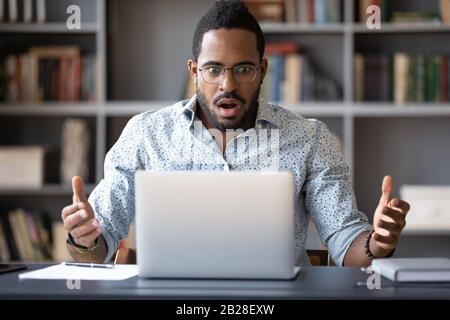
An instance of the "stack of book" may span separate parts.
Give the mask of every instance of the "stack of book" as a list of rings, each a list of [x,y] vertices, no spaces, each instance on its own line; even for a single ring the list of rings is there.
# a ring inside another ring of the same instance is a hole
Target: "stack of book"
[[[380,274],[384,277],[394,282],[399,283],[425,283],[450,282],[450,259],[446,258],[392,258],[390,259],[375,259],[372,263],[372,267],[375,272]]]
[[[81,56],[78,47],[72,46],[61,46],[57,47],[31,47],[27,53],[15,55],[9,55],[0,66],[0,77],[3,73],[3,80],[0,79],[0,92],[4,93],[0,99],[13,103],[24,102],[65,101],[95,100],[97,96],[96,91],[96,57],[92,55]]]
[[[47,18],[46,9],[46,0],[0,0],[0,22],[14,23],[23,22],[27,23],[36,22],[41,23],[45,22]]]
[[[0,146],[0,188],[4,188],[8,189],[15,188],[40,188],[46,183],[55,183],[59,180],[58,175],[54,168],[58,166],[59,160],[59,153],[57,147],[49,145],[11,145],[9,146]]]
[[[342,22],[342,0],[245,0],[246,5],[248,6],[251,13],[261,22],[272,22],[301,23],[313,23],[317,24],[336,23]]]
[[[22,209],[17,209],[7,213],[0,213],[0,261],[45,261],[51,259],[51,238],[50,223],[47,216],[29,212]]]
[[[450,74],[449,70],[450,56],[440,54],[412,55],[404,53],[397,53],[392,56],[386,55],[368,55],[356,54],[354,60],[354,77],[355,101],[393,101],[399,105],[409,102],[448,102],[450,94]]]
[[[365,23],[368,17],[373,14],[371,10],[368,14],[366,9],[370,6],[375,5],[379,7],[381,11],[381,18],[382,22],[401,23],[424,23],[428,22],[450,24],[450,0],[439,0],[439,4],[434,11],[429,12],[425,11],[414,11],[398,10],[399,8],[394,6],[394,2],[391,0],[359,0],[358,4],[359,22]]]
[[[269,63],[268,70],[262,86],[262,94],[267,100],[272,101],[293,104],[302,101],[336,101],[340,100],[340,90],[336,82],[320,74],[314,67],[310,59],[304,54],[299,53],[299,47],[296,43],[290,42],[282,42],[278,43],[268,43],[266,47],[266,53]]]

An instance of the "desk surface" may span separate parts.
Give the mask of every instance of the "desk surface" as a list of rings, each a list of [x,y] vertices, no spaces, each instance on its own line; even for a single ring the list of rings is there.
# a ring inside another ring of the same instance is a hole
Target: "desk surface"
[[[22,299],[26,298],[37,299],[121,299],[129,298],[138,299],[450,299],[450,283],[436,284],[412,284],[397,286],[383,278],[381,282],[381,289],[370,290],[364,286],[355,286],[358,281],[365,283],[370,275],[357,268],[337,267],[310,267],[302,269],[298,277],[294,281],[250,280],[186,280],[162,279],[142,279],[135,277],[122,281],[81,281],[79,289],[68,289],[66,280],[26,280],[17,278],[19,273],[37,269],[48,265],[41,264],[29,265],[28,270],[4,274],[0,274],[0,299]]]

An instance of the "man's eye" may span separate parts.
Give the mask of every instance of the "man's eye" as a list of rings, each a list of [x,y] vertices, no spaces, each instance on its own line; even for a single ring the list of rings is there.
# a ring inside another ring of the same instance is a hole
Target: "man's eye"
[[[236,73],[241,74],[245,74],[250,72],[251,70],[252,69],[248,66],[241,66],[236,68]]]
[[[210,74],[210,75],[215,76],[217,76],[221,74],[221,69],[217,67],[211,67],[207,69]]]

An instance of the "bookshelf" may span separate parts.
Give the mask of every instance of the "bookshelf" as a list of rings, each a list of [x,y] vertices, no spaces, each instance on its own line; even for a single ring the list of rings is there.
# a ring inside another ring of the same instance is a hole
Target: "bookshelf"
[[[104,156],[119,136],[126,123],[133,115],[150,110],[157,110],[183,98],[187,73],[185,61],[190,57],[192,36],[197,20],[214,1],[202,0],[191,2],[173,0],[157,1],[85,0],[47,0],[49,22],[40,25],[0,23],[0,55],[7,54],[11,48],[22,48],[31,44],[76,44],[99,57],[98,99],[94,102],[27,104],[0,104],[0,144],[60,142],[58,134],[63,120],[70,117],[79,117],[87,120],[94,140],[90,166],[91,174],[86,190],[88,194],[102,178]],[[392,54],[401,50],[411,54],[434,52],[450,55],[450,26],[437,23],[409,23],[405,24],[383,23],[380,30],[369,30],[357,20],[357,0],[342,0],[342,23],[322,24],[276,23],[261,23],[267,41],[295,41],[311,57],[316,65],[336,81],[341,89],[341,99],[330,102],[305,102],[282,105],[299,114],[324,121],[342,140],[346,159],[351,169],[358,206],[371,218],[379,198],[382,175],[388,173],[394,176],[394,195],[398,196],[399,186],[403,184],[450,184],[450,114],[450,102],[405,103],[401,107],[392,102],[358,102],[354,101],[353,62],[356,53],[381,53]],[[54,182],[39,189],[0,189],[0,209],[2,213],[22,206],[46,210],[58,221],[62,207],[71,202],[71,188]],[[449,255],[450,231],[441,231],[433,233],[421,232],[406,236],[398,250],[399,255]],[[78,4],[82,11],[82,30],[67,30],[64,23],[65,5]],[[412,1],[392,0],[407,9],[438,10],[438,1],[416,0]],[[39,127],[38,132],[30,130],[36,122]],[[421,241],[428,243],[428,248],[418,245]],[[25,128],[13,136],[15,128]]]

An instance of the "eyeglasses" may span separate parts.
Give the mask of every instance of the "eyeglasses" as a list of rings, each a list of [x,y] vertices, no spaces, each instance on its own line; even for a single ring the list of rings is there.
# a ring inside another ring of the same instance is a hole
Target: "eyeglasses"
[[[203,80],[209,84],[217,84],[223,81],[226,70],[232,70],[234,78],[237,82],[242,83],[250,83],[254,81],[256,77],[259,67],[252,65],[242,64],[244,65],[237,65],[233,67],[209,66],[207,66],[201,69],[198,69],[201,73]]]

